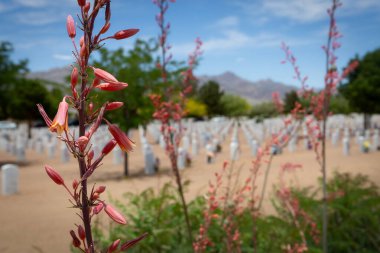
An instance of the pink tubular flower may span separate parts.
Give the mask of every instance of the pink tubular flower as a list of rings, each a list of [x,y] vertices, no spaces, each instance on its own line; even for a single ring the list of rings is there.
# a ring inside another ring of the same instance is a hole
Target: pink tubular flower
[[[51,167],[47,165],[45,165],[45,170],[48,175],[55,183],[59,185],[63,185],[64,184],[64,180],[63,179],[59,174],[58,172],[57,172]]]
[[[105,211],[111,219],[120,224],[125,225],[127,223],[124,217],[111,206],[110,205],[106,205],[105,207]]]
[[[127,87],[128,85],[127,83],[119,82],[111,82],[109,83],[102,83],[96,86],[96,88],[98,88],[102,90],[109,91],[116,91],[121,90]]]
[[[113,139],[109,141],[104,147],[102,151],[102,154],[106,155],[113,150],[113,149],[116,145],[117,143],[115,139]]]
[[[107,121],[109,131],[111,134],[115,139],[120,148],[125,152],[129,152],[132,151],[135,145],[133,141],[129,139],[127,135],[120,129],[114,124],[111,124]]]
[[[60,135],[63,131],[67,131],[68,129],[68,105],[64,97],[62,101],[63,102],[60,102],[57,113],[49,128],[50,128],[50,131],[59,133]]]
[[[117,40],[125,39],[131,37],[140,31],[138,30],[140,29],[126,29],[128,30],[124,30],[118,31],[118,32],[114,34],[113,38]]]
[[[122,102],[111,102],[107,104],[105,108],[106,111],[114,110],[119,108],[123,106],[125,104]]]
[[[75,23],[73,18],[70,14],[67,18],[67,20],[66,24],[67,30],[69,37],[73,39],[74,37],[75,39],[76,34]]]

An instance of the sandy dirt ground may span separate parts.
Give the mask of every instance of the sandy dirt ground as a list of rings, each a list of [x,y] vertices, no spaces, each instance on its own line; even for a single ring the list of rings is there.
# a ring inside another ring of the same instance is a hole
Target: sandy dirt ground
[[[10,196],[0,196],[0,253],[53,252],[59,253],[69,252],[70,239],[69,232],[79,220],[73,209],[69,208],[68,196],[63,188],[54,184],[46,175],[43,165],[48,164],[56,168],[61,174],[69,186],[78,173],[77,164],[73,159],[68,163],[63,164],[59,158],[49,160],[46,155],[38,154],[32,150],[27,150],[27,157],[28,162],[20,167],[20,185],[18,194]],[[173,180],[169,168],[169,162],[159,145],[153,144],[154,153],[161,158],[161,169],[159,175],[151,176],[145,176],[143,172],[143,156],[136,132],[133,139],[137,141],[137,148],[130,156],[130,168],[131,174],[128,178],[123,177],[123,165],[113,165],[112,156],[106,158],[102,167],[97,170],[91,180],[99,185],[106,185],[109,193],[115,198],[125,201],[122,196],[126,192],[132,192],[137,193],[149,187],[159,188],[166,182]],[[273,184],[277,183],[281,164],[288,162],[303,164],[303,168],[291,177],[293,184],[303,186],[316,185],[317,178],[321,176],[320,170],[313,151],[303,150],[299,142],[299,149],[294,153],[289,153],[285,149],[283,154],[274,157],[269,178],[269,190],[264,201],[263,213],[271,213],[269,198],[274,195],[271,191]],[[368,174],[372,181],[380,184],[380,152],[362,154],[352,140],[351,156],[343,156],[342,147],[332,147],[328,144],[328,176],[332,175],[334,171]],[[214,173],[220,171],[224,161],[229,159],[229,136],[223,144],[222,153],[217,156],[214,164],[206,164],[206,158],[202,153],[194,159],[192,166],[182,171],[183,179],[192,181],[185,197],[190,199],[197,195],[206,193],[209,181],[214,179]],[[248,145],[240,132],[241,154],[234,167],[242,167],[242,177],[247,177],[252,159]],[[0,164],[16,162],[16,158],[0,151]],[[258,188],[262,185],[264,174],[260,174],[258,182]],[[103,195],[107,200],[107,194]]]

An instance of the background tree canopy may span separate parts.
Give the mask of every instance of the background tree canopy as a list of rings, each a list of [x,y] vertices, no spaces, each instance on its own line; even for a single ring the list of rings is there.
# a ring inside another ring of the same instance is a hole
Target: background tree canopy
[[[8,42],[0,42],[0,119],[26,120],[30,123],[34,120],[39,120],[41,119],[36,106],[37,102],[43,104],[48,114],[54,116],[56,107],[60,98],[62,98],[62,94],[57,89],[50,93],[42,82],[43,81],[26,79],[25,76],[28,71],[27,64],[27,60],[22,60],[17,63],[13,62],[10,57],[13,51],[13,46]]]
[[[347,78],[347,82],[340,86],[340,91],[343,95],[348,100],[350,105],[354,111],[363,113],[366,115],[368,115],[376,113],[380,113],[380,105],[379,101],[380,95],[380,48],[376,50],[368,53],[361,59],[357,56],[355,60],[359,60],[359,65],[356,70],[349,74]],[[365,120],[365,128],[369,127],[367,126],[368,120]]]

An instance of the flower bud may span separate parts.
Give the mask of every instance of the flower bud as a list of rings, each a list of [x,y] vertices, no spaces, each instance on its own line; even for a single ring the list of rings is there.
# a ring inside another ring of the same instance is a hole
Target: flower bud
[[[87,13],[89,12],[90,8],[91,7],[90,2],[86,2],[85,6],[84,7],[84,12]]]
[[[51,167],[47,165],[45,165],[45,170],[50,178],[57,184],[59,185],[63,185],[64,184],[64,180],[63,179],[59,174],[58,172],[57,172]]]
[[[120,242],[120,239],[118,239],[114,241],[109,247],[107,251],[107,253],[111,253],[115,251],[117,248]]]
[[[123,106],[124,103],[122,102],[111,102],[107,104],[105,108],[106,111],[114,110],[119,108]]]
[[[105,205],[101,202],[99,203],[93,208],[93,212],[95,215],[99,214],[102,210],[104,206]]]
[[[95,192],[94,192],[91,197],[91,200],[94,201],[98,199],[99,198],[99,194]]]
[[[74,190],[76,190],[79,184],[79,183],[75,178],[72,183],[72,186]]]
[[[121,251],[125,251],[125,250],[129,249],[135,245],[140,241],[146,237],[149,234],[145,233],[140,236],[136,238],[126,242],[121,245],[120,249]]]
[[[86,2],[86,0],[78,0],[78,5],[81,7],[85,6]]]
[[[108,21],[102,28],[100,32],[100,34],[103,34],[107,32],[110,27],[110,23]]]
[[[113,150],[113,149],[116,145],[117,143],[115,139],[113,139],[109,141],[104,147],[102,151],[102,154],[106,155]]]
[[[118,80],[111,74],[106,71],[99,68],[94,68],[93,66],[94,73],[96,77],[97,78],[106,82],[118,82]]]
[[[84,229],[82,225],[79,225],[78,228],[78,234],[81,240],[84,240],[85,238],[85,233]]]
[[[84,43],[84,36],[81,36],[80,41],[80,47],[83,47]]]
[[[124,30],[118,31],[118,32],[114,34],[113,38],[117,40],[119,40],[131,37],[140,31],[138,30],[140,29],[126,29],[128,30]]]
[[[76,35],[75,23],[73,18],[70,14],[67,18],[67,20],[66,24],[67,30],[69,37],[73,39]]]
[[[74,67],[71,74],[71,87],[73,90],[76,86],[78,81],[78,69],[75,67]]]
[[[85,149],[89,140],[86,136],[82,136],[78,138],[77,143],[80,151],[83,152]]]
[[[72,242],[73,246],[77,248],[80,247],[81,243],[80,241],[73,230],[70,230],[70,234],[73,240]]]
[[[94,150],[91,150],[88,154],[88,161],[91,161],[93,159],[94,155]]]
[[[119,82],[112,82],[110,83],[102,83],[96,86],[96,88],[106,91],[118,91],[123,89],[127,87],[128,85],[127,83]]]
[[[99,186],[95,191],[95,192],[100,194],[104,192],[106,188],[105,186]]]
[[[111,219],[120,224],[125,225],[127,223],[124,217],[111,206],[110,205],[106,205],[105,207],[105,211]]]

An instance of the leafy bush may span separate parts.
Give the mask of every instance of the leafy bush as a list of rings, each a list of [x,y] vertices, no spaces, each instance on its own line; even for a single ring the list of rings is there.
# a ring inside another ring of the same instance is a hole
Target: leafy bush
[[[380,252],[380,196],[378,187],[365,176],[336,173],[334,177],[328,182],[329,204],[329,225],[328,232],[329,252],[340,253],[371,253]],[[118,226],[110,227],[108,237],[103,234],[100,223],[95,230],[95,238],[104,249],[114,240],[118,238],[125,240],[139,236],[144,232],[148,232],[149,236],[129,252],[192,252],[192,245],[187,241],[186,226],[176,189],[171,184],[167,184],[157,193],[151,188],[137,195],[129,193],[125,195],[127,204],[117,201],[117,205],[126,215],[130,225],[123,227]],[[299,230],[295,225],[288,212],[280,203],[279,199],[274,198],[273,203],[278,214],[274,216],[259,216],[254,221],[248,208],[235,217],[240,234],[240,242],[242,252],[259,252],[284,252],[284,245],[293,245],[300,242]],[[317,222],[316,227],[320,230],[322,226],[321,216],[322,202],[320,198],[320,189],[310,187],[299,189],[291,189],[292,194],[298,201],[300,208],[313,220]],[[213,245],[207,248],[206,252],[227,252],[224,239],[224,230],[220,220],[214,220],[208,230],[208,236]],[[192,225],[193,235],[196,235],[203,219],[203,213],[207,206],[205,198],[199,197],[189,203],[189,212]],[[305,233],[309,252],[318,253],[322,252],[320,243],[315,241],[310,227],[303,217],[298,220]],[[253,243],[253,232],[256,233],[256,243]],[[215,211],[221,213],[221,210]]]

